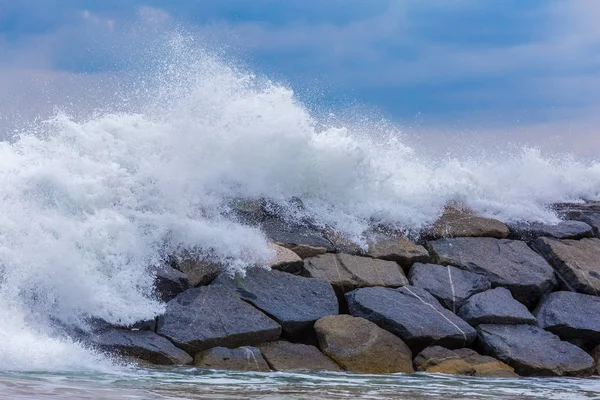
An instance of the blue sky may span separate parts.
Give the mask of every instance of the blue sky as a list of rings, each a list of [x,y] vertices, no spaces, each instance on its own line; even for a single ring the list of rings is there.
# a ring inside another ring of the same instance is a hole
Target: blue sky
[[[19,82],[27,77],[26,71],[43,71],[47,76],[94,75],[135,68],[131,63],[132,53],[148,44],[148,35],[157,38],[173,27],[181,27],[228,51],[259,71],[291,84],[301,95],[318,89],[325,103],[343,105],[355,101],[403,124],[462,129],[496,126],[533,129],[540,126],[566,132],[590,130],[600,118],[600,2],[594,0],[179,0],[0,0],[0,84],[4,85],[4,97],[20,89]]]

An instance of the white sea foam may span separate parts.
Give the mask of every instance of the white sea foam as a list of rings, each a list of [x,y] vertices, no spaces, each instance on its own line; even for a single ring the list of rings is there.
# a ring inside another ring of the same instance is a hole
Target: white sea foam
[[[558,219],[546,206],[554,202],[600,198],[600,162],[563,157],[548,158],[528,147],[508,155],[433,157],[418,152],[406,144],[396,129],[367,124],[327,126],[313,117],[288,88],[247,73],[201,51],[185,48],[178,44],[156,79],[133,94],[141,98],[134,112],[108,113],[77,119],[60,113],[9,142],[0,142],[0,292],[0,369],[24,369],[81,367],[92,368],[99,360],[74,343],[49,338],[46,327],[50,318],[71,325],[90,317],[126,324],[158,315],[164,306],[152,298],[152,278],[147,269],[179,246],[210,249],[235,269],[263,262],[271,255],[262,232],[222,216],[227,203],[231,198],[267,198],[280,203],[294,196],[301,198],[310,216],[356,239],[374,221],[416,230],[436,219],[448,201],[460,201],[481,213],[505,220],[522,219],[552,222]]]

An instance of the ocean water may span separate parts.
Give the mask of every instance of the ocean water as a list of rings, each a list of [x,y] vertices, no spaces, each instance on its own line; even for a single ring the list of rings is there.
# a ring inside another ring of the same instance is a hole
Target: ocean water
[[[121,370],[114,361],[94,352],[67,336],[72,328],[86,329],[90,318],[126,325],[159,315],[165,306],[154,298],[152,268],[180,248],[193,248],[227,265],[231,272],[262,264],[272,256],[262,232],[231,217],[231,205],[240,199],[269,199],[286,219],[310,218],[321,226],[327,226],[362,244],[364,231],[378,223],[413,232],[436,220],[448,202],[460,202],[482,214],[504,220],[559,221],[548,205],[558,202],[600,199],[600,160],[557,154],[546,154],[535,148],[510,146],[505,149],[462,149],[440,154],[410,146],[410,139],[390,122],[366,118],[343,121],[298,100],[293,90],[186,43],[185,39],[175,36],[154,60],[155,66],[126,84],[125,89],[104,108],[76,113],[62,111],[59,103],[54,114],[38,122],[22,121],[19,133],[0,136],[0,208],[0,384],[0,396],[7,398],[37,398],[46,395],[61,398],[229,398],[250,395],[260,398],[356,397],[417,399],[435,395],[441,398],[515,398],[515,393],[534,398],[588,398],[598,388],[596,380],[532,380],[502,381],[433,377],[274,374],[266,375],[187,371]],[[292,198],[302,199],[303,211],[290,204]]]

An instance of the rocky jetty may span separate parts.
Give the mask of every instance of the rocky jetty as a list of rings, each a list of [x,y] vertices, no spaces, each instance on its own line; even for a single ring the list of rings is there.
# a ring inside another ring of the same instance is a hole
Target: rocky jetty
[[[248,269],[245,276],[230,276],[224,267],[185,251],[169,260],[164,266],[154,271],[156,298],[166,302],[165,312],[156,319],[127,328],[101,323],[85,341],[101,351],[157,365],[194,365],[200,368],[266,372],[319,370],[370,373],[422,372],[468,375],[482,377],[546,376],[587,376],[600,373],[600,203],[556,205],[555,210],[565,220],[555,225],[513,222],[506,224],[457,207],[447,207],[440,219],[422,232],[417,243],[397,232],[381,230],[369,235],[361,246],[308,220],[283,221],[274,210],[260,202],[240,202],[232,211],[239,219],[261,227],[270,241],[274,256],[267,265]]]

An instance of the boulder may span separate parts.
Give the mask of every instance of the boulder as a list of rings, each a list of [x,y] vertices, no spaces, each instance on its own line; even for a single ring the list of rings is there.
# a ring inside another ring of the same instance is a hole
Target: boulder
[[[570,220],[574,220],[583,222],[591,226],[596,237],[600,237],[600,212],[573,211],[566,214],[566,218]]]
[[[533,306],[542,295],[552,290],[557,284],[552,267],[538,254],[528,247],[525,242],[505,239],[483,238],[454,238],[452,239],[442,239],[428,243],[431,252],[439,264],[452,265],[476,273],[484,275],[490,280],[493,286],[500,286],[508,288],[512,293],[514,298],[528,306]]]
[[[396,262],[406,269],[416,262],[427,262],[429,259],[429,252],[422,246],[416,244],[402,237],[379,236],[369,240],[367,255],[376,258]]]
[[[586,376],[591,373],[593,366],[593,358],[577,346],[561,340],[555,335],[536,326],[530,325],[502,325],[482,324],[477,327],[479,342],[484,352],[512,366],[519,375],[532,376]]]
[[[594,238],[587,238],[579,240],[562,240],[547,238],[540,238],[535,241],[534,246],[550,263],[554,268],[559,278],[568,290],[593,295],[600,296],[600,239]]]
[[[261,228],[272,242],[288,245],[307,245],[315,247],[321,247],[325,248],[329,251],[333,251],[334,247],[331,242],[325,236],[322,230],[308,222],[300,222],[286,221],[282,219],[274,217],[270,217],[260,223]]]
[[[472,343],[476,337],[476,331],[464,321],[446,309],[430,294],[425,290],[412,286],[405,286],[398,289],[393,289],[378,287],[358,289],[346,294],[350,314],[370,320],[382,328],[396,335],[406,342],[413,351],[419,351],[428,346],[435,344],[450,348],[457,348],[464,347]]]
[[[329,358],[322,353],[314,346],[284,341],[278,341],[262,344],[257,346],[261,351],[263,356],[272,369],[276,371],[304,370],[321,371],[339,371],[340,367]]]
[[[431,294],[443,305],[447,308],[456,313],[466,299],[475,294],[491,288],[491,283],[485,276],[462,270],[452,266],[445,266],[434,264],[427,264],[415,263],[410,270],[408,277],[411,285],[424,289]]]
[[[595,362],[595,369],[593,372],[594,375],[599,375],[600,377],[600,344],[593,349],[591,354]]]
[[[508,289],[500,287],[476,294],[467,300],[458,312],[458,316],[473,326],[480,324],[536,324],[536,319],[523,304],[515,300]]]
[[[414,360],[416,370],[421,372],[466,375],[481,377],[518,377],[513,368],[500,361],[488,356],[484,356],[479,354],[473,350],[466,348],[455,350],[451,350],[438,346],[433,346],[425,349],[417,355]]]
[[[552,207],[557,211],[559,215],[569,220],[573,220],[585,222],[592,227],[596,236],[600,238],[600,201],[592,201],[590,202],[574,204],[572,203],[556,204]]]
[[[325,317],[317,321],[314,326],[321,350],[344,369],[350,372],[369,373],[395,373],[400,372],[409,373],[413,372],[411,351],[400,338],[380,328],[375,324],[364,319],[345,315]]]
[[[592,227],[585,222],[568,220],[570,221],[562,221],[557,224],[547,224],[536,222],[531,223],[523,222],[517,222],[509,224],[510,234],[510,238],[530,242],[540,237],[550,237],[560,239],[579,239],[587,237],[592,237],[594,234]]]
[[[218,275],[223,269],[222,265],[208,261],[200,256],[191,254],[186,252],[186,253],[173,259],[173,263],[175,268],[187,275],[189,281],[189,285],[193,287],[210,284]]]
[[[224,347],[216,347],[197,353],[194,359],[194,365],[200,368],[222,370],[250,371],[263,372],[269,372],[270,370],[259,349],[247,346],[232,349]]]
[[[324,280],[328,282],[333,286],[337,293],[343,294],[357,288],[374,286],[399,287],[408,284],[408,281],[399,265],[392,261],[388,261],[350,255],[341,253],[336,254],[328,253],[319,256],[307,259],[305,261],[303,274],[307,276]]]
[[[302,259],[319,256],[319,255],[327,253],[327,248],[301,244],[291,244],[279,243],[277,244],[288,249],[292,251],[296,254]]]
[[[303,263],[302,259],[295,253],[291,250],[287,248],[280,246],[276,244],[270,243],[269,246],[275,253],[274,257],[269,261],[268,266],[275,270],[279,270],[293,273],[298,272],[302,269]]]
[[[227,288],[211,285],[187,290],[167,303],[165,314],[159,317],[157,327],[157,333],[168,338],[176,345],[191,354],[217,346],[234,347],[257,344],[277,339],[281,332],[281,326],[261,312],[241,299]]]
[[[302,334],[311,329],[316,320],[325,316],[338,314],[339,308],[338,301],[332,286],[324,280],[296,276],[280,271],[269,271],[262,268],[252,268],[246,271],[246,275],[243,279],[237,280],[226,274],[222,274],[215,280],[214,284],[236,293],[236,295],[253,305],[267,314],[281,325],[285,333],[293,335]]]
[[[509,228],[503,223],[495,219],[481,217],[471,213],[451,207],[447,207],[441,217],[434,223],[433,227],[426,232],[426,236],[437,239],[439,238],[464,237],[482,237],[505,238],[509,236]]]
[[[187,275],[167,265],[162,265],[157,269],[155,277],[155,290],[158,297],[161,301],[168,302],[176,296],[189,288],[189,281]]]
[[[538,326],[555,334],[564,339],[578,339],[590,342],[600,343],[600,297],[565,291],[551,293],[545,296],[538,305],[534,313],[537,318],[537,322]]]
[[[167,339],[151,331],[143,330],[134,330],[112,329],[93,337],[92,341],[92,345],[102,351],[113,353],[126,357],[131,357],[146,361],[153,364],[164,365],[183,365],[192,363],[192,357],[184,351],[176,347]]]

